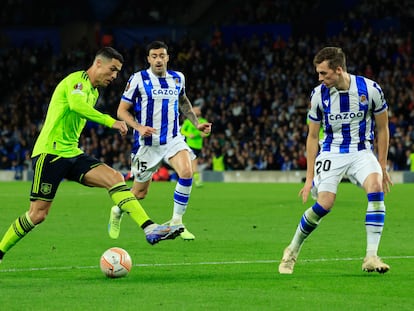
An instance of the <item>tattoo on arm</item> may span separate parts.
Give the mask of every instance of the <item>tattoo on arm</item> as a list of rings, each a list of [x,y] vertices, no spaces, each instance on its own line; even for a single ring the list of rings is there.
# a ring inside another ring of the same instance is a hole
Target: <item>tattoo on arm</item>
[[[184,115],[187,118],[196,126],[198,125],[198,121],[197,117],[194,112],[193,112],[191,103],[187,96],[181,96],[179,99],[179,107],[181,111]]]

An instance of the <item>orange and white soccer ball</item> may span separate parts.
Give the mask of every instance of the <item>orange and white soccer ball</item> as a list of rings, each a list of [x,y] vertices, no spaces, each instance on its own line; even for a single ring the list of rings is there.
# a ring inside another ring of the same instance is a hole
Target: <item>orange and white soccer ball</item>
[[[125,277],[130,271],[132,267],[132,261],[130,256],[127,251],[121,248],[117,247],[113,247],[106,250],[103,254],[100,259],[100,269],[104,275],[110,278],[116,278]]]

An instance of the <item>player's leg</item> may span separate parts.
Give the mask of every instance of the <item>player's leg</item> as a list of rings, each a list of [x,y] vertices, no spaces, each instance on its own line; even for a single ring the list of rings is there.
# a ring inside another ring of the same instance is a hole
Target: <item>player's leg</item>
[[[121,173],[115,170],[107,165],[92,157],[84,156],[78,159],[76,169],[72,173],[71,179],[76,180],[77,175],[82,176],[83,173],[85,177],[80,181],[87,186],[107,188],[111,198],[116,206],[111,209],[111,220],[108,227],[109,235],[113,238],[118,238],[120,227],[121,211],[127,212],[136,223],[143,229],[148,225],[153,223],[139,202],[135,198],[127,186]],[[118,221],[114,220],[114,210],[119,213],[119,217]]]
[[[192,161],[192,167],[194,174],[193,172],[194,183],[196,187],[202,187],[203,185],[201,179],[200,172],[198,170],[198,160],[197,158],[193,160]]]
[[[134,197],[138,200],[144,199],[148,192],[152,177],[158,168],[162,158],[157,153],[155,148],[151,149],[147,146],[141,146],[138,153],[131,156],[131,173],[134,178],[133,186],[130,190]],[[108,232],[110,237],[114,239],[119,238],[121,221],[123,214],[123,210],[118,205],[114,205],[111,209],[109,222],[108,225]]]
[[[173,239],[183,232],[184,228],[182,224],[178,224],[174,225],[166,224],[160,225],[157,224],[148,226],[144,229],[148,240],[151,244],[155,244],[150,241],[157,241],[161,239]],[[150,180],[144,182],[134,181],[132,188],[130,190],[133,195],[139,200],[144,199],[148,191],[151,182],[151,178]],[[119,212],[120,210],[122,215],[121,209],[117,210],[117,206],[112,207],[112,211],[116,213],[116,215],[120,215]],[[165,234],[165,231],[169,228],[171,228],[171,234]]]
[[[193,173],[194,185],[197,187],[201,187],[203,186],[200,172],[199,173],[198,158],[201,154],[201,150],[196,149],[192,149],[196,157],[193,159],[192,160],[192,169]]]
[[[122,212],[126,212],[144,231],[148,242],[153,245],[163,240],[176,238],[185,228],[181,225],[160,225],[153,222],[146,213],[139,202],[132,193],[127,185],[123,182],[115,185],[109,189],[109,193],[114,202]]]
[[[384,224],[386,208],[385,209],[384,198],[382,170],[376,157],[371,151],[365,150],[353,155],[352,164],[348,171],[348,176],[351,181],[359,186],[362,186],[367,194],[368,203],[365,217],[366,239],[367,239],[366,254],[362,266],[363,271],[371,272],[376,271],[380,273],[385,273],[390,269],[389,265],[385,264],[377,255]]]
[[[172,219],[170,220],[170,224],[183,224],[183,215],[185,214],[188,204],[192,188],[192,178],[193,174],[191,161],[190,154],[187,150],[182,150],[177,152],[173,157],[169,158],[169,163],[173,168],[176,172],[179,177],[174,191],[174,203]],[[184,231],[180,236],[185,240],[194,240],[195,236],[185,228]]]
[[[345,170],[346,170],[349,159],[345,157],[334,157],[322,154],[317,157],[317,161],[322,169],[315,169],[314,180],[313,179],[314,189],[312,189],[312,196],[317,195],[317,200],[314,205],[305,211],[300,220],[294,235],[289,245],[285,248],[282,259],[279,266],[279,273],[284,274],[289,274],[293,273],[294,266],[302,246],[306,239],[318,226],[322,218],[327,215],[335,202],[337,189]]]
[[[56,160],[56,156],[44,154],[34,158],[33,165],[34,173],[31,190],[31,201],[29,211],[20,216],[12,222],[8,229],[3,236],[0,242],[0,261],[1,261],[6,252],[30,232],[37,225],[44,221],[48,213],[60,182],[67,169],[68,161],[60,158]]]
[[[289,274],[293,273],[294,266],[302,246],[305,240],[318,226],[322,218],[327,215],[335,199],[335,194],[330,192],[325,191],[323,192],[319,192],[317,200],[324,203],[320,204],[317,202],[311,207],[306,210],[302,216],[290,244],[285,248],[281,262],[279,266],[279,273],[284,274]],[[322,204],[323,204],[329,208],[325,208]]]
[[[52,202],[49,202],[38,200],[31,202],[29,211],[17,218],[10,226],[4,235],[0,243],[0,260],[3,258],[4,254],[25,236],[37,225],[44,221],[46,217],[51,206]]]
[[[122,212],[126,212],[145,232],[147,241],[152,245],[157,243],[162,240],[173,239],[179,235],[184,229],[182,226],[168,226],[155,224],[149,217],[141,205],[127,186],[121,173],[104,164],[101,165],[95,166],[86,173],[82,181],[86,185],[106,188],[111,198],[115,204]]]
[[[151,180],[148,180],[143,182],[135,180],[134,179],[133,185],[130,190],[138,200],[142,200],[143,199],[147,196],[151,182]]]
[[[123,211],[127,212],[138,225],[143,228],[149,224],[153,223],[143,208],[130,191],[129,187],[126,184],[121,173],[104,164],[102,164],[91,169],[86,173],[82,183],[89,186],[96,187],[102,187],[107,189],[110,196],[116,207],[111,209],[111,215],[114,209],[120,216]],[[115,226],[113,225],[111,229],[115,230],[119,230],[120,224]]]
[[[391,268],[379,258],[377,254],[384,225],[386,209],[384,201],[384,193],[382,190],[382,175],[375,173],[369,175],[364,182],[364,187],[367,192],[368,203],[365,220],[367,242],[366,251],[366,256],[362,265],[362,270],[368,272],[374,272],[385,273]]]
[[[151,150],[145,146],[140,148],[139,153],[131,156],[131,174],[134,179],[133,187],[130,189],[135,198],[139,200],[144,199],[148,191],[149,185],[151,181],[151,177],[156,168],[148,167],[148,165],[153,165],[157,166],[157,163],[152,162],[156,157],[151,155]],[[111,207],[110,216],[108,226],[108,232],[109,236],[113,239],[117,239],[120,234],[121,222],[123,214],[123,210],[117,205]],[[140,161],[140,154],[145,152],[146,149],[148,152],[148,161],[144,157]],[[145,181],[141,183],[142,178],[145,178]]]

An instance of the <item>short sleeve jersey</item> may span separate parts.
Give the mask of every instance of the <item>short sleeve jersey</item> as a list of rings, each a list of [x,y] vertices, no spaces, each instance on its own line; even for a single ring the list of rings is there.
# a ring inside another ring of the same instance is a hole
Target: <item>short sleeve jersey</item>
[[[133,107],[136,120],[139,124],[152,127],[156,129],[156,133],[148,137],[140,137],[139,132],[134,130],[134,142],[132,148],[132,153],[135,153],[140,146],[164,145],[171,139],[181,134],[179,126],[179,97],[185,95],[185,77],[181,72],[168,70],[165,77],[159,77],[153,74],[151,70],[147,69],[134,73],[129,80],[121,100],[130,103]]]
[[[376,82],[361,76],[350,75],[350,86],[349,90],[344,91],[333,88],[328,88],[322,84],[316,87],[311,94],[311,106],[308,116],[310,122],[320,122],[324,135],[320,140],[321,152],[344,153],[348,153],[373,148],[374,132],[375,121],[374,116],[386,111],[388,107],[382,91],[380,87]]]

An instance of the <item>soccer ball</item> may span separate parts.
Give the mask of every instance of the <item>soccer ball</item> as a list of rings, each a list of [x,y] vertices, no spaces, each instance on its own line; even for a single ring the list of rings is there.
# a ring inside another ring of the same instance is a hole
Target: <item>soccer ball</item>
[[[116,278],[125,277],[130,271],[132,267],[132,261],[130,256],[127,251],[121,248],[117,247],[113,247],[106,250],[103,254],[100,259],[100,269],[104,275],[110,278]]]

